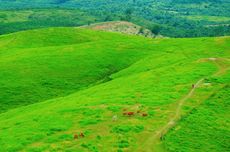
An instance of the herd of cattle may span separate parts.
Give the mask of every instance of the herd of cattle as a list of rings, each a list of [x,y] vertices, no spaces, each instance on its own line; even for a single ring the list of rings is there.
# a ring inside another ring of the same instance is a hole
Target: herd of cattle
[[[130,112],[123,112],[123,115],[126,116],[134,116],[135,114],[135,112],[134,112],[128,111]],[[140,114],[140,112],[143,117],[147,117],[149,115],[146,113],[142,113],[139,111],[137,111],[137,114]]]
[[[129,116],[129,117],[133,116],[137,114],[141,115],[142,117],[146,117],[149,115],[147,113],[143,112],[142,113],[139,109],[137,112],[129,111],[126,110],[128,109],[123,109],[123,116]],[[84,138],[85,137],[84,133],[81,132],[80,134],[74,134],[74,139]],[[117,115],[113,116],[113,121],[116,121],[117,119]]]
[[[84,133],[81,132],[80,134],[74,134],[74,139],[84,138],[85,137]]]

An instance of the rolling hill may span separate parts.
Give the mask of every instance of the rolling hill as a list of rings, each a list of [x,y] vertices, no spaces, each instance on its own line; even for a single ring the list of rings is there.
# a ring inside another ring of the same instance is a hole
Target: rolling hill
[[[135,36],[76,28],[46,28],[37,30],[31,30],[0,36],[0,87],[1,97],[0,102],[1,106],[0,123],[0,151],[105,151],[177,151],[182,148],[186,151],[229,151],[229,137],[230,129],[229,116],[230,54],[230,37],[165,39],[152,39]],[[76,136],[82,133],[84,137]]]
[[[145,47],[146,42],[148,45],[149,41],[145,42],[143,38],[132,37],[116,34],[109,33],[105,34],[100,32],[86,30],[74,28],[51,28],[46,29],[27,31],[6,35],[0,36],[1,57],[0,55],[1,61],[0,74],[1,78],[0,83],[1,96],[0,111],[7,110],[9,108],[45,100],[55,97],[63,96],[89,86],[100,81],[106,81],[109,75],[122,69],[128,66],[136,61],[152,50]]]

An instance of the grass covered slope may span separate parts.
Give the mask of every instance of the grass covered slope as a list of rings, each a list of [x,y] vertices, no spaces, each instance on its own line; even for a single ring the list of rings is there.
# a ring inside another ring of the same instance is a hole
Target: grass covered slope
[[[217,92],[213,94],[203,103],[197,108],[193,109],[187,117],[183,118],[181,122],[165,137],[164,142],[165,145],[169,151],[194,151],[198,150],[205,151],[229,151],[230,147],[228,143],[230,142],[230,128],[229,130],[230,124],[229,120],[230,116],[229,114],[230,108],[229,104],[230,99],[229,88],[230,90],[229,83],[230,82],[228,79],[228,85],[222,88]]]
[[[197,107],[210,96],[218,91],[224,85],[217,83],[213,83],[216,77],[223,79],[228,83],[229,75],[230,37],[212,38],[186,39],[149,39],[99,32],[94,32],[96,37],[102,35],[106,36],[104,40],[73,45],[61,46],[62,47],[75,47],[81,56],[76,60],[71,58],[74,54],[68,55],[68,62],[84,61],[84,70],[78,71],[83,78],[92,72],[98,75],[104,67],[119,67],[118,70],[107,75],[110,81],[98,84],[81,90],[71,95],[42,102],[14,109],[0,115],[0,151],[109,151],[156,151],[163,150],[167,151],[167,147],[162,144],[156,145],[160,140],[156,134],[161,133],[162,128],[169,123],[171,119],[175,117],[175,111],[179,110],[179,116],[185,116],[189,114],[192,109]],[[191,86],[201,80],[203,80],[200,84],[196,86],[193,93],[183,102],[180,101],[191,91]],[[39,53],[36,49],[19,49],[22,51],[37,52],[36,56],[40,54],[47,53],[52,47],[40,48],[41,49],[49,49]],[[85,136],[84,138],[74,139],[73,135],[83,132]],[[175,148],[179,143],[170,142],[170,138],[166,136],[165,141],[169,140],[170,144]],[[62,64],[58,64],[50,69],[57,68],[63,71]],[[126,116],[122,114],[125,112],[134,112],[134,116]],[[47,81],[51,81],[51,75],[45,74]],[[91,55],[89,58],[84,58],[84,52]],[[228,144],[226,139],[220,144]],[[226,112],[226,117],[229,117],[228,111],[222,110]],[[228,138],[226,135],[220,134],[224,138]],[[64,53],[58,51],[55,55]],[[205,83],[213,84],[211,87]],[[81,82],[85,79],[77,79]],[[99,46],[104,47],[101,51]],[[72,72],[71,75],[76,74],[76,72]],[[59,74],[66,74],[66,71]],[[227,122],[222,123],[228,126]],[[86,71],[88,74],[82,75]],[[143,114],[148,114],[144,118]],[[178,121],[181,119],[172,119]]]
[[[0,78],[0,90],[1,94],[0,99],[0,112],[13,108],[57,97],[64,96],[99,82],[100,81],[106,81],[109,75],[126,67],[133,63],[152,51],[150,40],[146,40],[142,38],[125,36],[117,34],[100,32],[71,28],[50,28],[48,29],[44,29],[27,31],[6,35],[0,36]]]

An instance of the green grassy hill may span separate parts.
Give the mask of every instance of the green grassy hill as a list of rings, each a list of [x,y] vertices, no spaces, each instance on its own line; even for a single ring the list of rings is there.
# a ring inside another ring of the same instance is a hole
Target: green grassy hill
[[[100,82],[101,81],[107,81],[109,75],[122,69],[127,67],[154,49],[147,49],[151,46],[146,47],[150,40],[145,41],[143,38],[131,37],[122,35],[99,32],[72,28],[50,28],[46,29],[27,31],[6,35],[0,36],[0,64],[1,62],[0,71],[1,83],[0,90],[1,94],[0,99],[0,111],[5,111],[10,108],[15,107],[66,95]]]
[[[0,151],[105,151],[178,151],[178,149],[186,151],[204,151],[208,149],[215,151],[228,151],[230,125],[229,120],[229,106],[228,99],[230,79],[229,71],[230,63],[230,37],[177,39],[151,39],[147,38],[73,28],[48,28],[50,29],[34,30],[0,36],[0,78],[1,106],[4,113],[0,114]],[[84,138],[74,139],[74,135],[82,132],[85,136]],[[125,112],[134,112],[133,116],[124,115]],[[197,137],[196,130],[205,130]],[[211,133],[216,134],[214,139]]]

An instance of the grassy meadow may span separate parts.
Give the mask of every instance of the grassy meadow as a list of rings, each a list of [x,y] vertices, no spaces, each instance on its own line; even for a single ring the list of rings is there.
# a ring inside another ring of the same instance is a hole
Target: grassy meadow
[[[28,9],[4,10],[0,10],[0,35],[11,33],[19,31],[49,27],[72,27],[86,25],[92,23],[99,22],[97,21],[102,21],[102,17],[97,17],[87,12],[82,11],[77,9],[69,9],[53,8],[51,9],[42,8],[38,9]]]
[[[26,152],[58,151],[123,152],[135,151],[139,152],[164,151],[228,151],[230,136],[229,108],[230,62],[230,37],[202,38],[184,38],[176,39],[170,38],[156,39],[112,33],[75,28],[66,28],[49,28],[19,32],[0,36],[0,113],[0,152],[13,152],[17,151]],[[85,134],[82,138],[74,139],[75,134]],[[125,112],[134,112],[131,116],[124,115]]]
[[[186,16],[187,19],[198,21],[202,20],[206,21],[215,22],[229,22],[230,20],[230,18],[229,17],[219,16],[202,16],[196,15],[198,16],[194,15],[189,15],[191,16]]]

